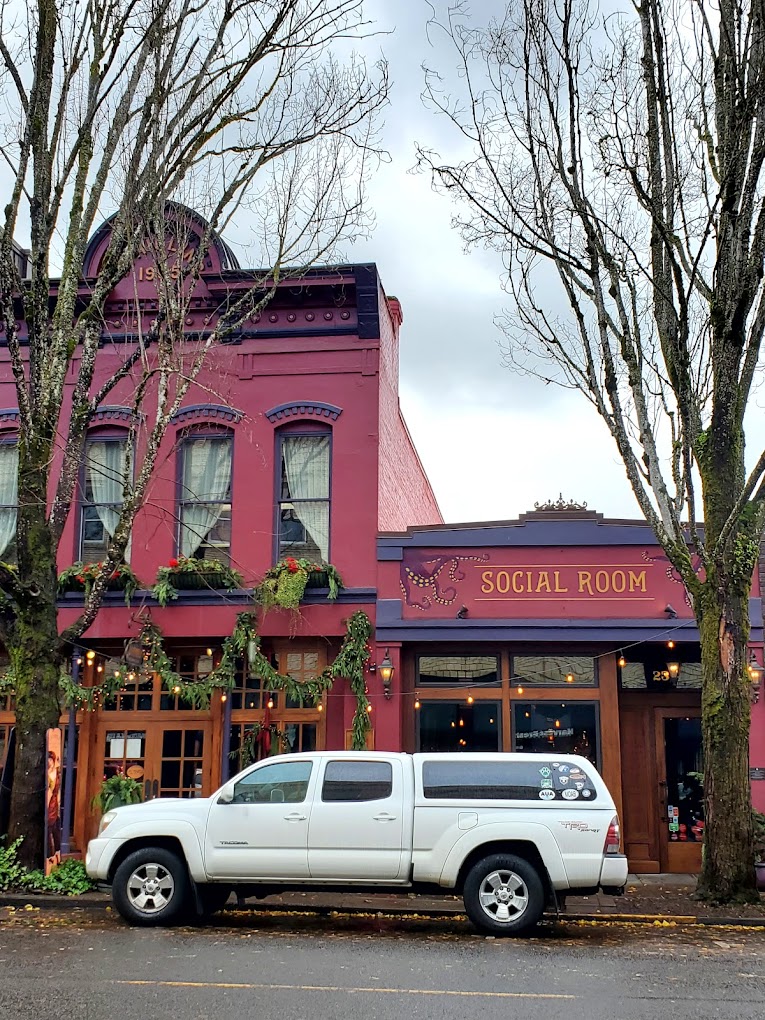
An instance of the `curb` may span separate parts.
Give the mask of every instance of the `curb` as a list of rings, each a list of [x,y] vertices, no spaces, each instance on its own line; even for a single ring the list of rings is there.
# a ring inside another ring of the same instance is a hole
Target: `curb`
[[[408,905],[374,905],[362,906],[337,904],[333,905],[266,903],[260,901],[233,908],[255,913],[262,912],[289,914],[348,915],[352,916],[385,914],[429,918],[466,916],[462,906],[420,907],[414,902]],[[594,924],[606,922],[621,924],[633,923],[645,926],[671,926],[682,925],[765,928],[765,917],[722,917],[702,915],[672,915],[613,913],[545,913],[544,920],[549,922]],[[66,897],[47,895],[0,894],[0,907],[13,907],[17,909],[110,909],[112,899],[102,896],[80,896]]]

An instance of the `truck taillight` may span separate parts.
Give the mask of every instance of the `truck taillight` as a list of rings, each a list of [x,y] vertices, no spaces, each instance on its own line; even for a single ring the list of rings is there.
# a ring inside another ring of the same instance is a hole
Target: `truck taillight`
[[[618,854],[620,851],[620,829],[618,817],[614,816],[609,826],[604,847],[604,854]]]

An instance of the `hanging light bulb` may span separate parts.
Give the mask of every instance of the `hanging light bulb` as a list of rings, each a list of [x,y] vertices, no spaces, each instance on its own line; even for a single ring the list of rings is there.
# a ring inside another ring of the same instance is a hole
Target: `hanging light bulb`
[[[620,651],[619,657],[617,661],[620,668],[624,668],[626,664],[626,660],[622,652]]]
[[[82,657],[78,657],[76,660],[76,664],[79,666],[80,665],[82,665],[83,661]]]
[[[469,704],[473,704],[474,700],[472,694],[469,694],[467,698],[467,703]]]
[[[173,687],[173,693],[177,695],[178,693],[179,695],[181,688],[177,685]]]
[[[565,677],[565,681],[568,683],[572,683],[575,681],[575,677],[573,673],[569,670],[567,673]]]
[[[103,667],[102,665],[98,665],[97,668],[97,672],[99,673],[103,672]]]
[[[271,710],[274,706],[274,702],[272,697],[269,697],[268,701],[267,702],[267,707]]]
[[[671,649],[675,647],[675,643],[673,640],[669,640],[668,642],[667,640],[667,647]]]
[[[559,719],[556,719],[555,722],[555,728],[560,728],[561,724]]]
[[[415,694],[414,709],[416,710],[420,709],[421,705],[417,694]]]
[[[524,693],[524,689],[522,686],[518,686],[517,688],[517,692],[520,696],[521,695]]]
[[[96,655],[95,651],[91,650],[88,650],[86,654],[86,658],[90,661],[92,662]]]
[[[319,712],[323,712],[323,704],[321,703],[319,703],[317,707],[317,711]]]
[[[206,649],[206,654],[207,656],[211,657],[213,653],[213,649],[209,647],[207,648]]]
[[[366,708],[367,713],[370,713],[371,715],[372,709],[372,705],[370,704],[368,704]]]
[[[227,700],[227,696],[224,692],[221,696],[220,701],[221,699],[221,703],[225,703]]]

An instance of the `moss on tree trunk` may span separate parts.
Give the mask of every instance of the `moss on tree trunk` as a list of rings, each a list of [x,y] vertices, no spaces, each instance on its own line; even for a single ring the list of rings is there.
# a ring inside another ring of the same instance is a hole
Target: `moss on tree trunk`
[[[50,444],[46,439],[22,440],[19,445],[19,510],[17,536],[19,577],[25,588],[24,597],[17,602],[15,618],[6,629],[6,642],[15,678],[16,700],[16,749],[14,779],[10,809],[9,835],[11,839],[22,837],[19,860],[28,867],[40,867],[44,859],[44,837],[46,766],[46,730],[60,724],[59,684],[61,653],[57,622],[55,553],[46,519],[46,473],[43,469],[50,455]]]
[[[749,767],[750,687],[747,668],[748,598],[746,594],[726,594],[724,585],[707,584],[704,589],[698,614],[702,660],[702,724],[705,818],[704,854],[698,889],[700,897],[724,902],[757,899],[753,858],[753,838]]]

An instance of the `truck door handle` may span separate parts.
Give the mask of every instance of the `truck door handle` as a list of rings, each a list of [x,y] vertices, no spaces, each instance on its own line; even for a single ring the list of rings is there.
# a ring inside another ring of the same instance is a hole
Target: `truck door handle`
[[[290,814],[283,817],[289,822],[294,822],[306,820],[306,815],[295,812]]]
[[[373,816],[374,820],[383,822],[392,821],[396,820],[396,816],[383,812],[383,813]]]

